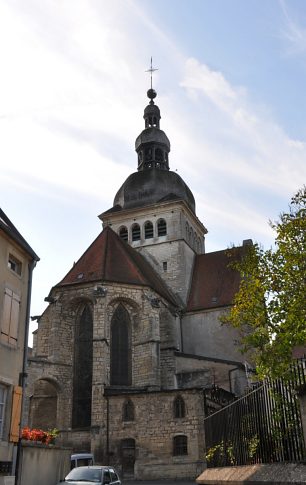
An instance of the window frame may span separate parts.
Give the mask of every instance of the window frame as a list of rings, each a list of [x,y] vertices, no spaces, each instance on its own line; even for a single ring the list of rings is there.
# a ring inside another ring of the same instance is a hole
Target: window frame
[[[141,229],[139,224],[138,223],[134,223],[132,226],[131,230],[132,242],[136,242],[141,240]],[[135,239],[135,230],[137,230],[137,236]],[[138,235],[138,229],[139,231],[139,238]]]
[[[2,388],[3,394],[2,400],[1,397],[1,391],[0,394],[0,441],[3,441],[4,428],[5,424],[6,402],[7,403],[8,388],[7,386],[0,382],[0,392]]]
[[[146,221],[144,224],[144,238],[147,239],[152,239],[154,236],[154,227],[152,222],[150,221]],[[148,234],[149,231],[149,236]]]
[[[186,407],[185,402],[182,396],[180,396],[180,395],[176,397],[173,402],[173,410],[174,418],[177,419],[181,419],[185,418],[186,414]]]
[[[188,440],[187,436],[183,434],[180,434],[173,437],[173,456],[184,456],[188,455]]]
[[[128,232],[128,228],[125,226],[121,226],[119,230],[118,234],[121,239],[125,241],[128,241],[129,234]],[[124,230],[124,238],[122,234],[122,233]]]
[[[10,271],[19,277],[23,276],[22,275],[22,271],[23,267],[22,261],[19,260],[15,255],[10,252],[9,251],[7,264]]]
[[[163,237],[167,235],[167,223],[165,219],[163,218],[159,218],[157,222],[157,236],[159,237]]]

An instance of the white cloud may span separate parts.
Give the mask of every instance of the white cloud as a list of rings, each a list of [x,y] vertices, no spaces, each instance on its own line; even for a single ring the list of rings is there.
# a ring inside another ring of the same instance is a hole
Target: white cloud
[[[293,55],[303,55],[306,51],[306,25],[304,28],[301,24],[301,19],[296,14],[296,19],[294,19],[293,13],[290,12],[286,1],[280,0],[281,8],[284,16],[285,24],[282,30],[282,36],[286,39],[287,43],[287,53]],[[291,6],[293,4],[288,4]]]
[[[145,126],[142,117],[149,80],[146,72],[151,54],[159,69],[154,79],[162,116],[161,125],[171,140],[170,166],[182,176],[196,195],[197,214],[210,231],[206,241],[213,240],[212,249],[218,249],[250,237],[267,242],[272,240],[267,221],[284,208],[285,204],[305,179],[305,141],[290,138],[271,116],[268,107],[254,105],[246,87],[232,85],[220,69],[215,71],[201,60],[186,57],[178,44],[154,20],[151,9],[147,11],[141,1],[75,0],[26,0],[0,0],[0,54],[2,67],[0,81],[0,166],[1,170],[0,189],[7,214],[25,234],[42,259],[36,272],[46,294],[46,283],[55,284],[90,242],[90,237],[100,230],[100,222],[88,220],[111,206],[115,193],[128,175],[137,168],[134,139]],[[38,313],[40,282],[36,281],[33,294],[34,313]]]
[[[297,140],[291,140],[277,124],[269,116],[266,111],[262,111],[252,105],[245,89],[232,87],[221,73],[217,73],[194,59],[187,59],[186,64],[186,72],[182,85],[188,90],[192,89],[200,96],[208,98],[223,116],[222,121],[223,128],[227,126],[227,132],[232,134],[224,151],[220,143],[210,148],[209,159],[226,160],[226,163],[215,163],[215,170],[228,171],[230,176],[245,183],[262,187],[278,194],[284,191],[295,191],[301,183],[301,176],[306,176],[306,144]],[[207,151],[207,147],[201,141],[198,148],[198,153]],[[216,121],[220,119],[215,112]]]

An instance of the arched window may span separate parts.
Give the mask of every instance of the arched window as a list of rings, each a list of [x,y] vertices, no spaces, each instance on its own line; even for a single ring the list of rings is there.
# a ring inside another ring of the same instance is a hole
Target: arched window
[[[128,241],[128,231],[126,227],[124,226],[120,228],[119,233],[120,238],[126,241]]]
[[[184,399],[180,396],[178,396],[174,401],[174,417],[177,418],[184,418],[185,416],[185,404]]]
[[[163,152],[160,148],[156,148],[155,153],[155,157],[156,161],[162,162],[163,160]]]
[[[159,219],[157,223],[157,226],[158,236],[165,236],[167,233],[167,228],[166,221],[163,219]]]
[[[147,161],[151,161],[152,159],[152,149],[150,148],[146,148],[145,151],[145,160]]]
[[[93,322],[91,310],[88,304],[86,305],[83,310],[79,319],[76,325],[74,349],[74,364],[73,389],[72,427],[75,428],[89,427],[91,424],[91,407],[92,385],[93,342]]]
[[[131,400],[129,399],[125,401],[123,405],[123,412],[122,417],[123,421],[134,421],[134,406]]]
[[[132,241],[135,241],[140,240],[140,226],[138,224],[134,224],[132,227]]]
[[[153,226],[152,222],[148,221],[147,221],[144,226],[145,232],[145,239],[153,238]]]
[[[182,455],[186,455],[188,454],[187,441],[187,436],[183,435],[178,435],[173,438],[173,455],[176,456]]]
[[[193,247],[194,240],[193,236],[193,232],[192,228],[190,228],[189,239],[191,246]]]
[[[110,350],[111,354],[111,358],[110,381],[111,385],[122,385],[126,386],[131,385],[131,361],[130,338],[130,320],[128,312],[122,304],[119,304],[114,313],[111,323],[111,346]]]
[[[189,239],[189,225],[187,221],[186,223],[186,241],[190,240]]]

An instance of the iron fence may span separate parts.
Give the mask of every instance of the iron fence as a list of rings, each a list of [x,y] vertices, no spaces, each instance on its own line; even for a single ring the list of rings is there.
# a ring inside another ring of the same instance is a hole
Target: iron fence
[[[298,396],[296,390],[301,387],[306,385],[306,361],[302,358],[292,369],[292,377],[290,381],[279,379],[274,381],[268,380],[262,383],[255,384],[252,391],[236,400],[224,408],[205,418],[204,424],[205,430],[205,442],[207,465],[209,467],[241,465],[260,463],[287,462],[300,462],[306,458],[305,448]]]

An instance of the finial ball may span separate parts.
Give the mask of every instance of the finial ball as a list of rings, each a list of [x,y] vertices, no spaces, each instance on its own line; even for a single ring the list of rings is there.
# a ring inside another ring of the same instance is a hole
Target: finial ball
[[[148,99],[149,97],[152,101],[157,95],[157,94],[155,90],[151,88],[151,90],[150,88],[147,92]]]

